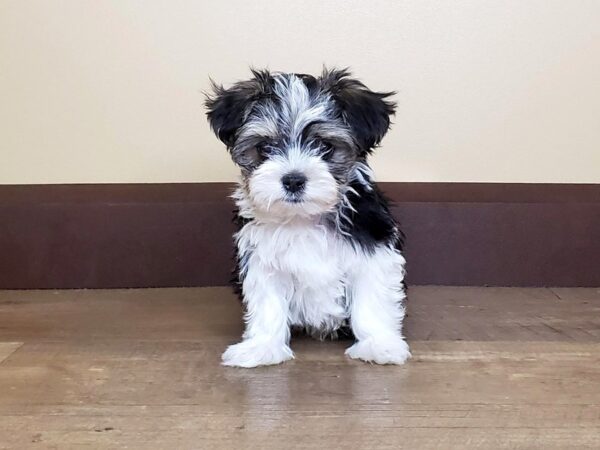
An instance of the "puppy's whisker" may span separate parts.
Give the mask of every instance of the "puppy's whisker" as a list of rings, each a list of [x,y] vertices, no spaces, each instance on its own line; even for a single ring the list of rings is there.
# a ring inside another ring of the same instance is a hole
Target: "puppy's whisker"
[[[273,195],[269,196],[266,207],[266,210],[269,211],[272,203],[273,201]]]

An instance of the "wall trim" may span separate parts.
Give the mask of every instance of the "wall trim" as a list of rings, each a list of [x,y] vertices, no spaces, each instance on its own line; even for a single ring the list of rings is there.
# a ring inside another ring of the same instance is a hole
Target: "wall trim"
[[[231,266],[232,203],[227,197],[233,187],[232,183],[120,184],[0,185],[0,289],[204,286],[227,284]],[[410,183],[379,183],[395,204],[393,210],[407,236],[408,282],[412,284],[523,286],[600,286],[600,184]]]

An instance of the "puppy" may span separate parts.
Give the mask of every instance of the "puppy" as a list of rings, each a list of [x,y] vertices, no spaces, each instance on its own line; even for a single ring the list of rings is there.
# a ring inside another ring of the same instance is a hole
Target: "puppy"
[[[388,131],[395,104],[388,99],[393,93],[372,92],[346,70],[326,70],[318,77],[302,74],[254,71],[251,80],[238,82],[229,88],[216,85],[206,99],[207,115],[212,130],[227,147],[234,162],[241,168],[241,179],[234,196],[242,228],[235,234],[238,281],[246,311],[243,341],[229,346],[222,356],[223,365],[247,368],[281,363],[295,357],[289,345],[291,327],[299,327],[318,337],[333,336],[343,327],[349,327],[357,340],[345,353],[351,358],[381,364],[403,364],[411,355],[402,334],[405,260],[401,253],[402,235],[390,212],[388,205],[374,181],[366,159]]]

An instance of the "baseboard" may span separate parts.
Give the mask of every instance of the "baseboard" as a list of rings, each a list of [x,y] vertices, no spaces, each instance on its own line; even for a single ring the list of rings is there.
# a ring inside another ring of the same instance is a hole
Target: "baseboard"
[[[231,183],[201,183],[193,184],[25,185],[0,185],[0,289],[210,286],[228,284],[232,262],[232,202],[226,197],[232,189]],[[411,183],[381,183],[381,187],[395,203],[393,210],[407,236],[408,284],[527,286],[600,286],[600,185],[547,184]]]

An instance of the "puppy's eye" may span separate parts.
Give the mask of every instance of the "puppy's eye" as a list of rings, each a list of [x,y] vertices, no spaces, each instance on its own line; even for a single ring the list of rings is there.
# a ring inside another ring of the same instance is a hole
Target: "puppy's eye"
[[[267,146],[267,142],[266,141],[262,141],[255,145],[256,150],[260,153],[264,153],[266,149]]]
[[[263,160],[267,158],[271,152],[272,150],[272,144],[266,141],[263,141],[256,144],[254,148],[259,158]]]
[[[267,141],[261,142],[245,149],[239,157],[240,161],[240,164],[249,166],[257,166],[268,158],[269,154],[269,149]]]
[[[321,155],[322,159],[326,160],[330,159],[334,152],[334,145],[330,142],[326,140],[319,140],[318,143],[319,147],[321,151]]]

